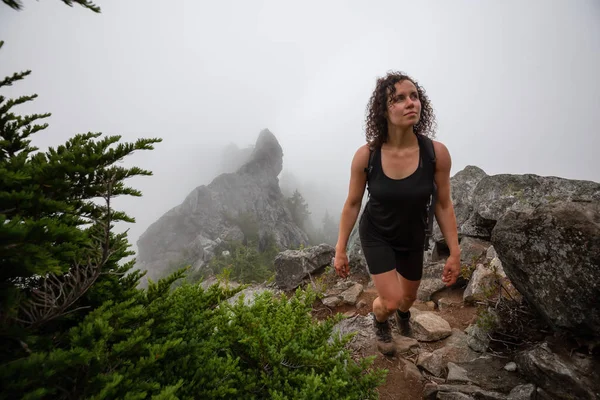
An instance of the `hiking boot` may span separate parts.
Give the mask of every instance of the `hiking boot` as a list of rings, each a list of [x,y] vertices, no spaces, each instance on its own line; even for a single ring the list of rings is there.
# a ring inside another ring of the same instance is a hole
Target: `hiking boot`
[[[403,336],[408,337],[412,337],[412,330],[410,324],[410,318],[411,316],[410,311],[401,314],[398,309],[395,314],[396,319],[396,323],[399,333]]]
[[[392,330],[389,321],[381,322],[377,321],[375,316],[372,312],[373,321],[373,325],[377,342],[377,347],[380,352],[385,355],[390,355],[394,354],[395,350],[395,346],[392,335]]]

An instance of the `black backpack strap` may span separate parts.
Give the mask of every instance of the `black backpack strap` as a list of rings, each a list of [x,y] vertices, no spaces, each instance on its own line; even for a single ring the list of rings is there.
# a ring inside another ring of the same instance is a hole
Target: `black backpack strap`
[[[364,168],[364,172],[366,172],[368,176],[372,169],[372,162],[374,151],[375,150],[371,147],[369,147],[369,153],[370,151],[368,163],[367,167]]]
[[[429,250],[429,243],[430,239],[433,234],[433,223],[435,216],[435,209],[437,198],[437,186],[435,182],[436,160],[435,152],[432,139],[422,135],[416,135],[421,141],[423,145],[422,147],[425,151],[426,158],[430,163],[432,167],[432,179],[433,189],[427,207],[427,220],[425,226],[425,238],[424,249],[425,251]]]
[[[369,158],[368,162],[367,167],[364,168],[364,172],[366,173],[367,185],[367,189],[369,192],[369,196],[370,194],[370,193],[368,185],[369,177],[373,167],[372,163],[374,152],[374,148],[371,146],[369,146]]]

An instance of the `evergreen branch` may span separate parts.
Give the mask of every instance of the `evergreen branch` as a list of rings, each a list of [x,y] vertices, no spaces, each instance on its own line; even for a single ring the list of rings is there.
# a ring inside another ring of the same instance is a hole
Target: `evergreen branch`
[[[46,118],[51,116],[51,113],[46,113],[42,114],[34,114],[23,117],[19,116],[16,119],[16,124],[15,128],[20,129],[24,127],[29,127],[35,120]],[[30,132],[26,134],[24,133],[20,136],[23,138],[29,136]]]
[[[96,13],[101,13],[101,9],[93,3],[91,1],[85,0],[62,0],[64,3],[72,7],[73,3],[76,3],[83,7],[88,9]]]
[[[27,102],[35,100],[39,96],[36,94],[26,96],[22,96],[15,99],[9,99],[0,109],[0,114],[4,114],[8,112],[12,107],[23,104]],[[11,121],[18,118],[12,114],[7,114],[7,119]]]
[[[86,0],[62,0],[62,2],[71,7],[73,6],[73,2],[96,13],[100,13],[101,11],[100,7],[99,7],[90,1]],[[23,10],[23,3],[19,0],[2,0],[5,4],[14,10],[19,11]]]
[[[111,208],[112,188],[115,181],[115,176],[111,179],[106,181],[107,191],[105,196],[106,206],[105,220],[101,225],[103,232],[103,237],[97,237],[98,242],[102,244],[102,249],[98,260],[94,261],[89,255],[86,265],[81,265],[77,261],[67,274],[60,276],[49,274],[43,278],[42,284],[31,290],[30,296],[19,308],[24,317],[16,319],[17,322],[36,328],[52,320],[77,310],[68,309],[87,292],[102,273],[103,268],[109,259],[114,253],[110,246],[110,233],[112,213]]]
[[[24,79],[27,76],[32,72],[31,70],[27,70],[22,72],[17,73],[13,73],[13,75],[9,77],[5,77],[1,82],[0,80],[0,87],[7,86],[11,86],[13,82]],[[5,43],[2,41],[0,41],[0,45],[1,44]]]

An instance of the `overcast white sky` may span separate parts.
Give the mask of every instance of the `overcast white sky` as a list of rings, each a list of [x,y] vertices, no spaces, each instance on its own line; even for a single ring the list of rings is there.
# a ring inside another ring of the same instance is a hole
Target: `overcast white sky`
[[[24,0],[24,10],[17,12],[0,3],[0,38],[6,42],[0,53],[0,77],[30,68],[34,73],[5,92],[11,97],[38,92],[39,98],[32,104],[20,108],[22,112],[52,112],[49,129],[39,134],[34,143],[42,148],[61,144],[74,134],[91,131],[123,135],[126,140],[157,136],[165,139],[155,150],[132,157],[129,162],[153,170],[156,176],[132,182],[145,193],[143,198],[121,201],[122,207],[139,221],[131,231],[133,242],[158,216],[179,203],[194,187],[211,181],[217,149],[232,141],[242,147],[253,143],[261,129],[268,128],[277,136],[284,150],[284,168],[306,183],[323,186],[328,202],[341,206],[346,194],[350,160],[364,140],[364,113],[376,78],[393,69],[409,73],[425,87],[436,110],[439,140],[447,145],[453,158],[453,175],[468,165],[477,165],[489,173],[531,173],[600,181],[599,136],[600,108],[600,0],[525,1],[398,1],[218,1],[96,0],[103,13],[96,14],[77,6],[70,8],[58,0]]]

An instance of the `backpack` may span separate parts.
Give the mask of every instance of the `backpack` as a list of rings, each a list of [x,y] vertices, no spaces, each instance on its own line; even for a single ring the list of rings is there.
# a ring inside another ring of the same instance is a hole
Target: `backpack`
[[[428,251],[430,247],[430,239],[433,234],[433,223],[435,216],[435,206],[437,198],[437,186],[433,178],[433,189],[426,207],[426,221],[424,221],[425,229],[425,234],[424,251]],[[432,165],[434,173],[435,175],[436,162],[435,149],[434,151],[433,141],[429,138],[423,135],[417,134],[417,138],[421,144],[421,148],[425,149],[425,159],[429,161]],[[369,150],[370,150],[368,165],[364,170],[367,175],[367,183],[368,181],[369,173],[373,170],[372,161],[374,152],[374,148],[370,146]],[[368,190],[368,183],[367,186],[367,191]],[[369,192],[369,198],[370,196],[370,190]]]

